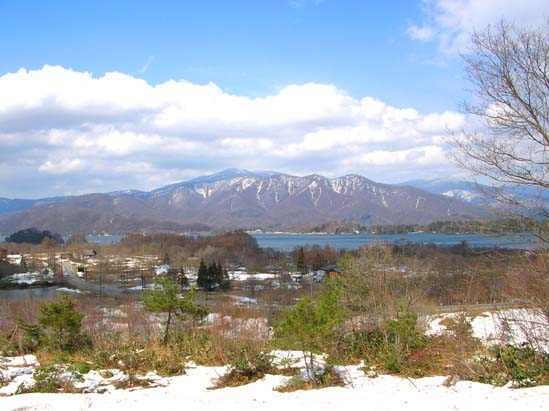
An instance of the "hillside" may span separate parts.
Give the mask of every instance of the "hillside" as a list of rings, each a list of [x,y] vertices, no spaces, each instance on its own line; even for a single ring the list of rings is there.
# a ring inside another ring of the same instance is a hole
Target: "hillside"
[[[358,175],[351,175],[330,179],[316,174],[301,177],[272,173],[257,173],[228,170],[217,175],[171,185],[149,192],[131,190],[105,194],[92,194],[69,198],[61,202],[37,205],[22,211],[0,217],[0,232],[9,232],[30,226],[62,232],[118,232],[170,230],[176,231],[189,224],[205,224],[216,227],[264,228],[268,229],[336,221],[366,225],[383,224],[423,224],[442,220],[449,221],[474,219],[488,216],[486,211],[473,205],[445,196],[431,193],[414,187],[380,184]]]

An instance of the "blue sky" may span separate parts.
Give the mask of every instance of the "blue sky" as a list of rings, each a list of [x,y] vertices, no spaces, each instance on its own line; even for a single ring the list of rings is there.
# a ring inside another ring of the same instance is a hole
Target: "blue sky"
[[[284,0],[262,1],[157,1],[153,2],[125,1],[3,1],[0,11],[2,18],[0,46],[4,56],[0,62],[0,73],[15,71],[21,67],[39,68],[46,64],[59,65],[96,74],[118,71],[134,75],[155,84],[171,79],[184,79],[199,83],[215,82],[228,92],[250,96],[270,95],[285,85],[313,82],[334,84],[356,97],[373,95],[392,105],[417,107],[422,110],[437,110],[441,108],[455,108],[463,93],[460,59],[453,55],[443,66],[424,63],[436,58],[436,45],[416,42],[405,33],[411,22],[421,20],[421,5],[412,1],[292,1]]]
[[[314,172],[333,176],[356,172],[378,181],[395,182],[418,178],[457,176],[461,172],[448,163],[444,136],[449,128],[463,129],[469,120],[458,112],[458,104],[469,97],[459,53],[466,51],[469,32],[505,17],[520,25],[538,25],[549,12],[549,2],[541,0],[455,0],[349,1],[345,0],[199,1],[0,1],[0,143],[5,147],[0,157],[0,196],[34,197],[132,188],[148,189],[229,167],[271,169],[302,175]]]

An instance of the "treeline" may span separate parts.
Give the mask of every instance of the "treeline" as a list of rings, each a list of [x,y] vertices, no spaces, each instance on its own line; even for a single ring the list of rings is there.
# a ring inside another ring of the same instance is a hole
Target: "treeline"
[[[36,244],[34,245],[40,244],[48,240],[54,243],[62,244],[64,240],[60,234],[51,232],[47,230],[42,231],[35,228],[27,228],[13,233],[5,238],[6,242],[16,243],[20,244],[23,243]]]
[[[259,247],[255,238],[242,231],[235,231],[213,236],[183,236],[175,234],[155,234],[147,235],[137,234],[128,236],[118,243],[103,247],[102,252],[121,256],[146,255],[156,255],[165,260],[169,260],[171,265],[177,266],[184,263],[190,258],[202,259],[206,261],[215,261],[234,266],[244,265],[250,268],[264,269],[270,262],[277,261],[281,258],[283,254],[269,249],[263,249]]]
[[[335,264],[344,256],[345,252],[344,250],[336,249],[326,245],[327,246],[322,247],[318,245],[306,245],[302,247],[296,247],[291,253],[291,257],[294,262],[294,265],[296,270],[304,273],[310,270],[317,270],[325,266]],[[350,251],[350,253],[357,253],[353,251]]]
[[[537,225],[524,219],[509,219],[487,220],[455,221],[439,221],[424,225],[412,224],[388,225],[380,225],[368,227],[361,227],[360,232],[364,230],[378,234],[399,234],[422,231],[424,232],[454,234],[452,233],[479,234],[502,234],[511,233],[530,232],[534,230]]]
[[[229,286],[228,278],[229,279],[227,270],[223,269],[221,263],[211,263],[207,266],[202,259],[198,270],[197,281],[197,286],[202,288],[207,291],[211,291],[215,288],[227,289]]]
[[[367,226],[345,222],[337,222],[331,221],[316,225],[312,225],[293,227],[288,231],[295,232],[325,233],[332,234],[365,233],[386,234],[402,234],[421,231],[426,232],[450,234],[458,233],[473,234],[500,234],[526,232],[536,232],[539,228],[540,222],[521,219],[504,218],[493,220],[475,220],[453,221],[439,221],[428,224],[405,224],[383,225],[375,225]]]

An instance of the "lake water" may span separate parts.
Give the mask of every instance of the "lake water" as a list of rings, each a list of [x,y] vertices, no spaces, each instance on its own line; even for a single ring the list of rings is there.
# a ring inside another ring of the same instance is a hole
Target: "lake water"
[[[54,298],[58,295],[58,291],[56,290],[60,287],[53,286],[51,287],[29,288],[19,289],[0,289],[0,301],[18,301],[23,300],[32,299],[40,301]]]
[[[431,244],[442,246],[450,246],[459,244],[466,241],[469,246],[486,248],[493,247],[517,249],[524,249],[533,248],[533,236],[526,234],[519,234],[499,236],[491,236],[476,234],[451,234],[429,233],[381,234],[278,234],[267,233],[263,234],[255,233],[251,235],[257,240],[259,247],[270,248],[278,250],[290,250],[296,247],[315,244],[322,246],[328,246],[339,249],[356,249],[366,245],[385,243],[395,244],[400,243]]]
[[[485,248],[494,247],[516,249],[526,249],[533,248],[534,244],[533,237],[527,233],[495,236],[476,234],[452,234],[430,233],[382,234],[300,234],[278,233],[252,233],[251,235],[256,239],[260,247],[284,251],[291,250],[298,246],[311,245],[328,246],[339,249],[356,249],[366,245],[385,243],[400,243],[433,244],[441,246],[450,246],[460,244],[465,240],[470,247],[480,247]],[[91,235],[86,238],[91,243],[106,245],[115,243],[123,239],[124,235],[95,236]],[[0,242],[4,239],[0,235]]]
[[[116,243],[122,240],[125,236],[121,235],[110,235],[106,236],[88,235],[87,237],[87,241],[91,243],[93,243],[101,245],[107,245]]]

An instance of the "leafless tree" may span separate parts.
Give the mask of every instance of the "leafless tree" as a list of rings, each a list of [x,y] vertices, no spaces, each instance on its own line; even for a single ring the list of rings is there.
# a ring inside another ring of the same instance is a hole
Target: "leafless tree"
[[[489,198],[494,199],[503,211],[513,216],[528,220],[540,242],[538,251],[529,257],[531,261],[522,262],[511,275],[511,280],[516,279],[516,295],[530,307],[527,311],[512,311],[503,313],[502,331],[504,324],[512,324],[513,330],[512,335],[528,342],[533,348],[546,347],[549,340],[549,310],[548,306],[549,282],[549,169],[549,19],[540,28],[521,28],[503,21],[496,26],[474,33],[469,52],[463,56],[468,79],[472,85],[475,97],[473,102],[465,105],[465,112],[482,121],[483,127],[479,132],[454,136],[451,142],[456,149],[456,159],[460,165],[479,176],[486,177],[494,182],[492,188],[485,191]]]
[[[465,112],[482,121],[482,126],[478,132],[454,135],[450,141],[455,149],[454,157],[460,165],[477,176],[487,178],[493,182],[493,186],[485,192],[490,199],[494,200],[500,209],[513,216],[528,219],[535,228],[535,233],[545,246],[549,243],[548,222],[549,216],[549,176],[548,172],[549,122],[549,20],[543,27],[536,29],[522,29],[503,21],[497,25],[473,34],[469,52],[463,56],[468,79],[473,87],[474,101],[464,106]]]

